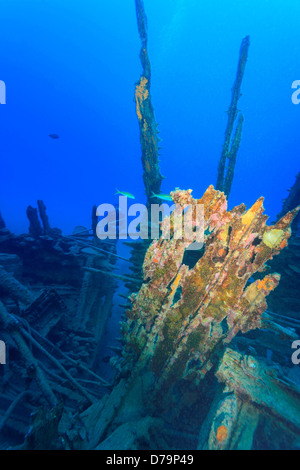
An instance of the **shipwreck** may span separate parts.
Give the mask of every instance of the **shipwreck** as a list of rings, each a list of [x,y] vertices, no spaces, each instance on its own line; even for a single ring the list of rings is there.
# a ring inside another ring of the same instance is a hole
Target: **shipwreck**
[[[198,205],[203,206],[203,246],[197,250],[189,249],[194,240],[189,237],[175,238],[175,212],[159,221],[160,235],[157,239],[126,242],[130,248],[130,259],[118,255],[117,240],[100,240],[97,236],[97,206],[92,207],[90,228],[78,227],[68,236],[51,226],[44,201],[38,200],[37,207],[27,206],[28,233],[19,236],[11,233],[0,215],[0,447],[4,449],[124,450],[247,449],[282,449],[299,447],[300,433],[300,387],[289,369],[292,342],[298,339],[297,330],[300,326],[296,311],[287,316],[283,298],[288,289],[288,298],[298,298],[299,284],[296,275],[299,271],[300,244],[298,235],[299,209],[299,175],[276,221],[268,225],[261,196],[249,209],[243,203],[229,210],[228,199],[234,178],[235,164],[241,142],[244,117],[237,108],[251,40],[247,37],[242,41],[229,111],[224,144],[218,166],[216,187],[210,184],[200,199],[194,199],[191,189],[176,189],[169,195],[182,213],[189,207],[194,213]],[[142,0],[135,0],[138,29],[141,41],[142,73],[135,86],[135,104],[140,135],[144,185],[148,208],[159,199],[152,196],[160,194],[163,177],[160,172],[158,128],[151,99],[151,66],[148,51],[147,18]],[[120,332],[112,348],[110,379],[101,375],[102,345],[119,284],[127,288],[127,295],[121,294]],[[118,273],[119,258],[128,264],[131,274]],[[190,232],[196,241],[198,225],[191,221]],[[169,227],[170,237],[163,237]],[[147,222],[151,226],[151,210]]]

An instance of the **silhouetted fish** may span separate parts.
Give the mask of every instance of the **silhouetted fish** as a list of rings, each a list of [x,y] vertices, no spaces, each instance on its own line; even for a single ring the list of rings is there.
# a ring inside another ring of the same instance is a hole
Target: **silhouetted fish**
[[[102,358],[102,361],[106,363],[108,363],[110,359],[112,356],[106,356]]]
[[[156,198],[167,201],[173,202],[172,197],[171,198],[170,194],[165,194],[161,193],[159,194],[155,194],[152,190],[152,194],[151,198]]]
[[[135,196],[132,194],[128,192],[123,191],[119,191],[117,188],[116,191],[115,195],[119,194],[127,197],[133,199],[135,199]]]
[[[55,134],[49,134],[48,136],[53,139],[58,139],[59,137],[59,135]]]

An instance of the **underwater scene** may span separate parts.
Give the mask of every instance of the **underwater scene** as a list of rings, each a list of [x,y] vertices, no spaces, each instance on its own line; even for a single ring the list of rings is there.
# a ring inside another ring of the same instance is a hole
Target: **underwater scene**
[[[1,0],[0,149],[1,175],[0,211],[0,450],[102,450],[108,454],[107,464],[128,464],[142,467],[141,452],[151,451],[151,464],[173,463],[190,465],[200,450],[296,450],[300,448],[300,145],[300,71],[299,0],[68,0]]]

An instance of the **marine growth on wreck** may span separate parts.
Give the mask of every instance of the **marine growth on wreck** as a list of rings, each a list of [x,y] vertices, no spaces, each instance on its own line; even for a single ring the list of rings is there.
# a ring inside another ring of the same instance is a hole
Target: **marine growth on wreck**
[[[218,157],[210,153],[202,159],[215,159],[217,178],[215,187],[200,175],[194,190],[176,188],[166,194],[162,193],[163,178],[159,158],[161,150],[152,97],[154,87],[149,52],[148,24],[145,7],[150,6],[146,0],[131,0],[137,23],[142,71],[134,89],[133,111],[136,115],[136,128],[139,138],[139,154],[133,162],[144,172],[139,175],[144,190],[149,232],[154,223],[159,232],[158,238],[120,241],[114,238],[99,239],[97,228],[100,218],[96,200],[88,206],[88,224],[76,225],[71,234],[53,226],[55,215],[46,201],[39,199],[25,210],[28,228],[26,233],[15,234],[6,222],[5,211],[0,214],[0,450],[99,450],[112,461],[105,463],[119,463],[117,451],[130,451],[138,457],[142,451],[167,452],[171,455],[195,455],[204,450],[298,449],[300,436],[300,379],[298,350],[300,346],[299,290],[300,254],[299,229],[299,173],[274,222],[265,213],[263,196],[246,206],[241,195],[238,205],[228,203],[230,197],[236,198],[234,184],[245,161],[240,160],[246,122],[247,107],[240,101],[250,44],[249,35],[242,38],[225,131],[225,139]],[[150,208],[163,202],[175,204],[168,214],[154,221]],[[184,162],[190,179],[196,172],[192,163],[199,157],[196,151],[190,161],[183,152],[173,167]],[[121,94],[118,88],[110,105],[114,115],[119,113]],[[170,38],[174,33],[178,12],[184,11],[183,2],[179,2],[169,30]],[[64,138],[61,132],[48,134],[51,146]],[[118,219],[113,221],[116,230],[123,216],[116,204],[111,206]],[[258,166],[253,177],[265,181],[266,173]],[[134,194],[122,188],[115,193],[135,199]],[[190,92],[196,100],[192,83]],[[195,107],[201,113],[199,102]]]

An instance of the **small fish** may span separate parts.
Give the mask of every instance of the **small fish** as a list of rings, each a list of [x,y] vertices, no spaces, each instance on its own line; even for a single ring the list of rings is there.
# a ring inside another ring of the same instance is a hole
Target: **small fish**
[[[252,354],[257,355],[256,351],[250,344],[248,347],[248,351]]]
[[[117,188],[116,191],[115,195],[119,194],[123,196],[125,196],[131,199],[135,199],[135,196],[132,194],[128,192],[123,191],[119,191]]]
[[[102,358],[102,360],[104,363],[108,363],[110,360],[112,356],[106,356]]]
[[[58,139],[59,137],[59,135],[55,134],[49,134],[48,136],[53,139]]]
[[[159,193],[161,194],[155,194],[153,191],[152,194],[151,198],[156,198],[167,201],[173,202],[173,201],[170,195],[168,194]]]

